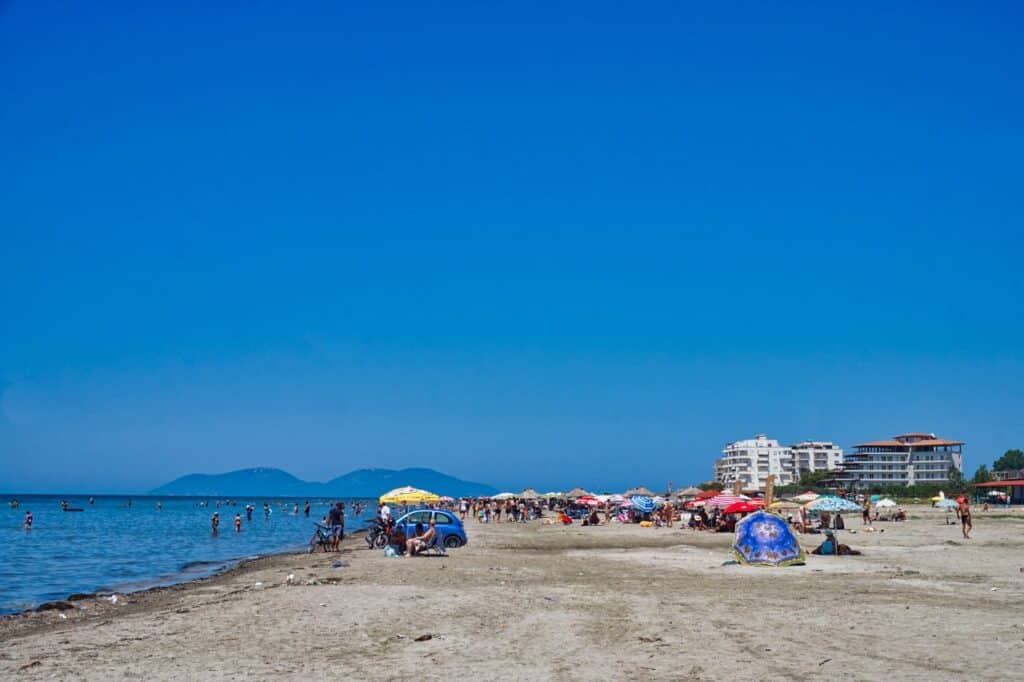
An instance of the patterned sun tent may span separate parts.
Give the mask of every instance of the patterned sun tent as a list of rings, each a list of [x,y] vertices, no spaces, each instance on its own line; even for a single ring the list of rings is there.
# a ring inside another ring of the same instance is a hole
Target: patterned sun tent
[[[763,511],[757,511],[740,520],[736,525],[733,547],[737,559],[742,563],[754,565],[773,566],[804,565],[806,559],[806,555],[797,538],[787,522],[777,515]]]

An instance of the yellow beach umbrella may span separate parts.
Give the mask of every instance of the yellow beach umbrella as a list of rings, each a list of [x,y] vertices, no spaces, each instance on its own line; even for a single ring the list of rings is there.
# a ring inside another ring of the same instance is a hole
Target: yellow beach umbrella
[[[431,492],[407,486],[394,489],[386,493],[379,498],[381,502],[389,504],[411,504],[433,502],[438,502],[441,497]]]

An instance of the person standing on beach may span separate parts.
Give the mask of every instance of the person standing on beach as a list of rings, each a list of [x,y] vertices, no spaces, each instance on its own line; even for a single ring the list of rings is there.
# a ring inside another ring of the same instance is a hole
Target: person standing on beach
[[[970,539],[969,533],[972,529],[971,511],[970,510],[968,501],[966,497],[962,497],[957,508],[962,527],[962,534],[965,539]]]
[[[870,507],[870,499],[865,499],[864,504],[862,511],[862,525],[870,525],[871,520]]]
[[[335,506],[331,508],[328,514],[328,525],[331,531],[331,551],[338,551],[343,534],[344,514],[343,508],[345,503],[339,501]]]
[[[31,511],[27,510],[25,514],[24,525],[24,529],[27,531],[32,529],[33,517]]]
[[[219,532],[219,525],[220,521],[219,516],[219,512],[214,512],[214,513],[211,519],[211,524],[212,534],[216,536]]]
[[[234,521],[235,533],[241,533],[242,522],[240,514],[236,513]]]

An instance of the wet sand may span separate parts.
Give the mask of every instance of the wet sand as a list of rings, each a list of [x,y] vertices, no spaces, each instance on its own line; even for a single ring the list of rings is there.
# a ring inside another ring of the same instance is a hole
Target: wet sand
[[[777,679],[826,676],[847,679],[1014,679],[1024,634],[1024,512],[976,511],[972,540],[962,540],[959,527],[943,525],[944,513],[912,507],[908,523],[875,523],[885,533],[841,533],[841,541],[865,552],[863,557],[809,557],[807,566],[776,569],[729,565],[731,535],[617,525],[591,528],[522,524],[468,525],[470,545],[438,558],[390,559],[358,539],[347,540],[341,553],[277,556],[251,562],[218,577],[108,600],[92,598],[72,602],[73,607],[0,619],[0,675],[7,679],[307,679],[341,675],[364,679],[437,679],[470,675],[509,679]],[[803,536],[808,551],[822,536]],[[847,528],[860,529],[860,519],[850,516]]]

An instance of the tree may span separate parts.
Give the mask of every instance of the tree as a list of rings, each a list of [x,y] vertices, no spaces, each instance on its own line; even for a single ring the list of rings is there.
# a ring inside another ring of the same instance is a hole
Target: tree
[[[1017,449],[1010,449],[1005,452],[1003,456],[996,460],[993,464],[993,471],[1010,471],[1024,469],[1024,451]]]
[[[950,466],[948,472],[948,478],[951,485],[955,488],[963,487],[964,479],[962,472],[954,466]]]
[[[697,487],[705,491],[712,490],[716,491],[720,491],[724,489],[724,485],[717,481],[710,481],[698,485]]]
[[[978,468],[975,473],[972,480],[973,484],[985,483],[992,480],[992,476],[985,464],[981,464]]]

